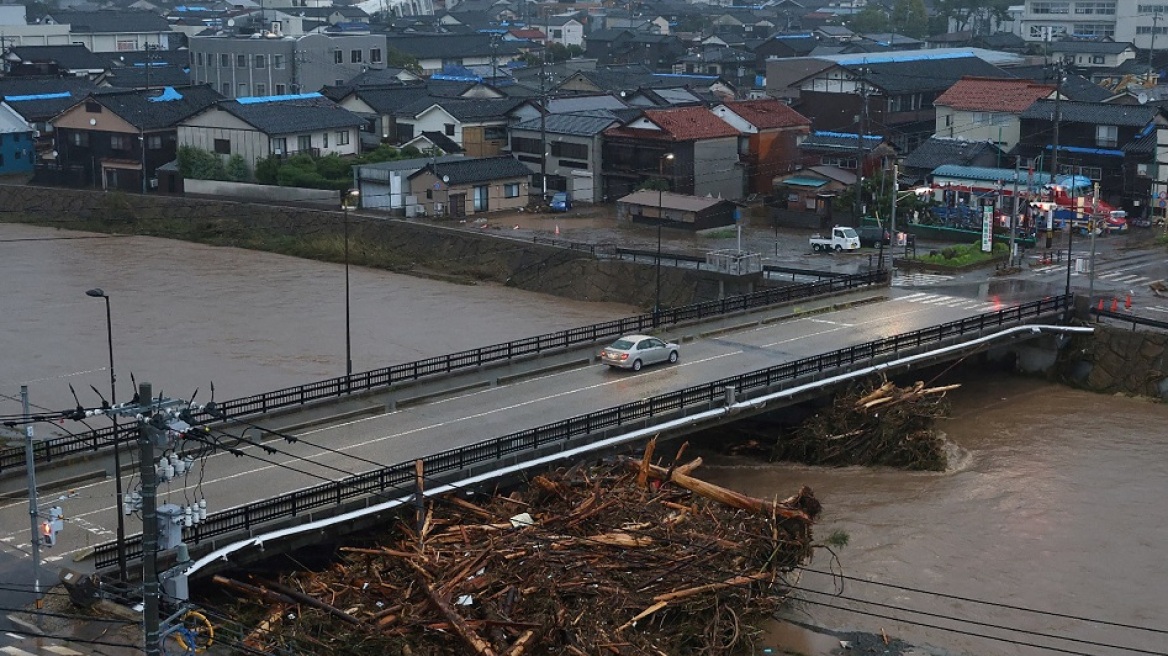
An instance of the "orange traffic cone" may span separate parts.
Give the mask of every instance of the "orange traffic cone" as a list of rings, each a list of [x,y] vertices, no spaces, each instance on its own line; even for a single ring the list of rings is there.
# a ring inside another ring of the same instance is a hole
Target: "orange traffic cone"
[[[1118,303],[1117,299],[1113,298],[1112,300],[1111,309],[1112,312],[1116,312],[1118,309]]]
[[[1125,302],[1125,309],[1131,310],[1132,306],[1132,300],[1131,293],[1129,292],[1126,297]]]
[[[558,224],[556,224],[555,227],[554,234],[558,236],[559,234],[560,236],[560,230],[558,226]]]
[[[1104,310],[1105,303],[1104,299],[1100,298],[1098,304],[1098,308],[1096,308],[1100,311]]]

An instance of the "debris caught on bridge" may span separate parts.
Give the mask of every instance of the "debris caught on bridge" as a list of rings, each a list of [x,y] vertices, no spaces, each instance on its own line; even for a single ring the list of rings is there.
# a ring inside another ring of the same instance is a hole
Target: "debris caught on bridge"
[[[423,514],[406,513],[385,537],[356,546],[342,547],[339,561],[323,571],[290,573],[280,581],[215,579],[223,586],[241,593],[236,612],[255,628],[247,638],[248,648],[281,654],[282,650],[358,654],[521,656],[537,653],[576,654],[726,654],[750,641],[754,625],[769,617],[786,596],[784,576],[812,557],[812,526],[822,507],[806,486],[788,499],[756,499],[694,477],[700,458],[682,464],[683,445],[672,462],[653,464],[653,441],[643,457],[590,466],[582,465],[533,477],[521,492],[470,499],[461,494],[428,501]]]
[[[830,406],[807,419],[797,428],[776,441],[772,450],[772,460],[793,460],[810,464],[837,466],[860,465],[881,465],[917,470],[944,470],[948,463],[943,441],[934,427],[935,421],[948,413],[947,393],[958,388],[959,384],[928,387],[921,380],[910,386],[899,387],[887,380],[855,388],[836,397]]]

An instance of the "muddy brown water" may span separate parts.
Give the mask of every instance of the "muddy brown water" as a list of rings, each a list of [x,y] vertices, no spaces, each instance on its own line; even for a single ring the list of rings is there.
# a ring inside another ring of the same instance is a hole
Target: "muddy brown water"
[[[799,599],[785,615],[793,620],[832,629],[886,634],[926,649],[925,653],[1028,656],[1053,653],[1120,654],[1168,652],[1168,568],[1163,560],[1168,539],[1168,405],[1092,394],[1033,380],[985,375],[972,380],[953,396],[953,414],[941,427],[960,451],[955,468],[942,474],[854,468],[831,469],[785,464],[762,464],[743,457],[720,457],[704,468],[706,478],[759,496],[787,495],[805,483],[813,488],[826,509],[815,532],[820,539],[839,529],[848,533],[851,542],[840,550],[835,570],[847,575],[840,596],[828,552],[821,551],[797,584]],[[774,625],[763,647],[787,647],[796,653],[825,654],[840,643],[787,625]],[[934,615],[909,614],[910,608]]]
[[[790,618],[830,629],[885,633],[940,654],[1021,655],[1060,653],[1119,654],[1168,651],[1168,635],[1129,627],[1168,629],[1168,572],[1163,555],[1168,544],[1168,406],[1089,394],[1030,380],[1003,378],[971,383],[954,396],[954,416],[942,426],[963,454],[952,472],[910,473],[889,470],[825,469],[722,457],[704,467],[705,477],[760,496],[784,495],[811,484],[827,509],[816,534],[846,530],[851,543],[839,551],[839,569],[848,576],[842,595],[892,608],[813,593],[835,591],[826,552],[821,552],[798,583],[805,601],[792,606]],[[108,390],[104,304],[83,294],[89,287],[102,287],[112,296],[115,356],[121,400],[128,396],[130,371],[171,395],[186,396],[198,386],[205,400],[212,380],[221,400],[344,373],[344,267],[275,255],[141,237],[105,237],[0,223],[0,266],[5,282],[0,309],[0,414],[17,413],[19,384],[28,382],[34,403],[51,409],[71,406],[70,382],[88,404],[97,398],[87,385]],[[350,270],[354,368],[359,371],[632,314],[624,305],[582,303],[490,285],[462,286],[354,267]],[[765,648],[778,649],[780,639],[802,654],[825,653],[839,641],[777,624]],[[1040,610],[1128,625],[1120,627],[1016,609]],[[905,609],[925,610],[941,617],[910,616]],[[1016,644],[1029,643],[1066,650],[1059,652]]]

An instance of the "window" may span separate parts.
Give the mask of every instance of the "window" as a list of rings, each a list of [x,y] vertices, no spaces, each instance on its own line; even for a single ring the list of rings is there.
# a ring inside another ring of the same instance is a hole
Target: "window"
[[[483,137],[484,141],[507,141],[507,132],[505,126],[486,126],[483,130]]]
[[[161,135],[151,135],[146,138],[147,146],[148,150],[158,150],[162,148],[163,142]]]
[[[953,114],[946,114],[944,117],[944,127],[952,127],[953,123]]]
[[[350,145],[350,132],[346,130],[336,132],[336,145],[341,146]]]
[[[857,169],[855,158],[824,156],[821,159],[821,164],[828,166],[835,166],[842,169]]]
[[[455,136],[455,124],[444,124],[444,134],[447,136]]]
[[[1149,173],[1148,174],[1149,167],[1147,163],[1141,163],[1136,165],[1136,172],[1137,176],[1148,177]]]
[[[1068,14],[1070,9],[1070,2],[1048,1],[1042,1],[1031,3],[1031,13],[1036,14]]]
[[[197,54],[196,52],[196,62],[198,66],[202,66],[204,62],[203,54],[202,52],[198,52]]]
[[[1075,2],[1074,14],[1095,14],[1114,15],[1116,12],[1116,4],[1113,2]]]
[[[116,51],[133,51],[138,49],[138,47],[136,39],[118,39],[116,42]]]
[[[299,151],[310,151],[312,148],[312,144],[311,135],[301,135],[297,137],[297,146]]]
[[[286,95],[286,84],[275,84],[275,95]]]
[[[519,183],[509,183],[503,185],[504,195],[505,198],[515,198],[519,196],[520,187]]]
[[[1073,32],[1077,37],[1092,38],[1114,38],[1115,32],[1115,24],[1101,23],[1093,23],[1089,24],[1075,24],[1073,27]]]
[[[1111,125],[1098,125],[1096,128],[1096,146],[1106,148],[1112,148],[1117,145],[1118,135],[1118,130],[1117,126]]]
[[[587,145],[574,143],[557,142],[550,145],[550,149],[552,156],[576,159],[587,159],[589,155],[589,149]]]
[[[276,69],[285,69],[284,55],[280,54],[273,54],[271,57],[272,67]]]
[[[343,52],[337,49],[334,53],[334,63],[339,64],[343,64],[344,62]]]
[[[216,154],[227,155],[231,155],[231,145],[229,139],[214,139],[213,146],[213,150]]]
[[[236,56],[236,68],[248,68],[248,59],[247,55],[241,54]]]
[[[236,97],[247,97],[249,94],[248,89],[248,85],[245,83],[241,83],[237,85],[237,90]]]
[[[322,148],[329,149],[329,133],[325,131],[322,135]]]
[[[220,55],[220,68],[229,68],[231,65],[231,61],[230,54],[224,53]]]
[[[226,82],[221,83],[221,94],[226,97],[230,97],[231,87],[230,83]]]
[[[361,63],[363,60],[362,54],[363,55],[362,51],[358,49],[353,49],[355,50],[351,50],[350,57],[350,63]]]
[[[287,153],[287,145],[286,138],[280,136],[280,138],[271,138],[271,146],[273,154],[281,155]]]
[[[1092,57],[1091,64],[1105,64],[1105,56],[1097,55]]]
[[[512,137],[511,142],[511,151],[517,152],[541,154],[541,142],[539,139],[519,137]]]
[[[125,151],[130,150],[130,139],[128,135],[118,134],[110,134],[110,148],[113,150]]]
[[[266,84],[260,83],[255,84],[255,96],[267,96],[267,91]]]
[[[79,131],[74,131],[69,134],[69,143],[74,146],[79,147],[89,147],[89,135],[87,132]]]
[[[473,187],[473,212],[481,212],[489,210],[489,186],[487,185]]]
[[[85,105],[85,111],[88,113],[102,113],[102,107],[100,103],[92,101],[87,101]]]
[[[411,124],[397,123],[397,132],[398,140],[403,142],[408,141],[414,138],[414,133],[415,127]]]
[[[370,53],[370,62],[375,64],[382,63],[382,52],[380,48],[371,48]]]

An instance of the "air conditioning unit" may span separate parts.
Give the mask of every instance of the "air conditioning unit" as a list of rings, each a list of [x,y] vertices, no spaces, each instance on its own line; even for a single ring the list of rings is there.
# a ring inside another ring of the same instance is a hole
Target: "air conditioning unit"
[[[158,187],[158,179],[156,178],[151,178],[148,180],[149,186],[152,189],[157,189]]]
[[[435,203],[434,206],[434,210],[436,215],[440,215],[443,211],[444,207],[442,203]]]
[[[278,156],[283,154],[283,150],[279,148],[275,148],[274,150],[273,148],[273,153]]]

